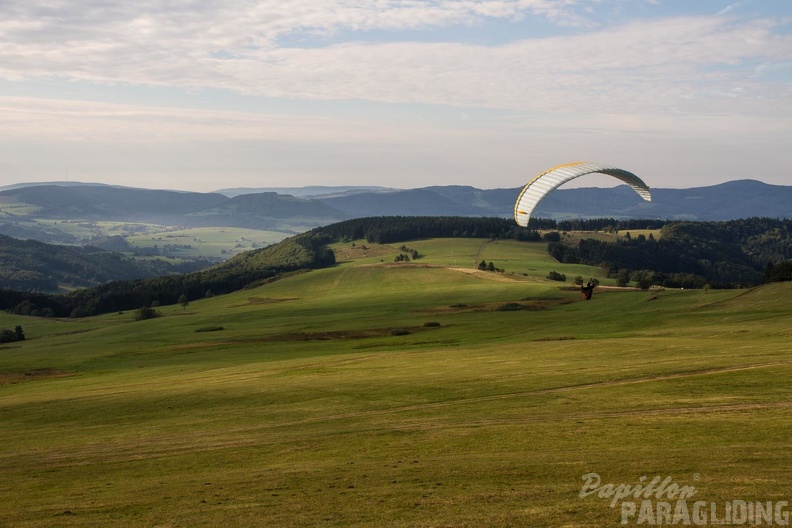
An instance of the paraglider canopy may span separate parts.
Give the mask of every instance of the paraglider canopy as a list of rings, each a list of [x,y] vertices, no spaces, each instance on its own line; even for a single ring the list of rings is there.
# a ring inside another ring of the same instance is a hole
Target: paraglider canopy
[[[579,177],[594,173],[602,173],[616,178],[627,184],[642,198],[646,201],[651,201],[651,194],[648,186],[636,175],[628,171],[615,167],[592,162],[576,162],[558,166],[539,175],[525,186],[517,199],[514,210],[514,217],[517,224],[523,227],[527,227],[532,213],[540,201],[548,194],[565,183]]]

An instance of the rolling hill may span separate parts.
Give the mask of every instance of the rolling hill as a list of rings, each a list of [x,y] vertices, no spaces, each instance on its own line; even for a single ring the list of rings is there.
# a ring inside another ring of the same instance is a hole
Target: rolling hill
[[[587,217],[640,218],[717,221],[762,216],[774,218],[792,218],[792,187],[765,184],[755,180],[738,180],[711,186],[683,189],[656,188],[652,190],[653,203],[642,202],[627,186],[606,189],[600,188],[559,189],[544,200],[536,211],[537,216],[558,219]],[[216,192],[230,195],[268,191],[317,199],[344,213],[346,218],[382,215],[418,215],[511,216],[520,187],[501,189],[481,189],[469,186],[433,186],[417,189],[397,189],[354,187],[322,187],[255,189],[227,189]]]
[[[342,217],[341,213],[322,203],[273,193],[264,193],[238,196],[230,198],[220,194],[153,190],[94,185],[39,185],[13,189],[0,192],[0,210],[13,203],[18,211],[21,206],[27,206],[25,213],[5,212],[4,223],[22,220],[27,216],[36,218],[128,221],[172,225],[250,227],[266,229],[279,220],[292,218],[312,224]]]
[[[423,527],[450,526],[619,527],[622,507],[596,495],[579,497],[584,475],[597,472],[605,483],[638,484],[643,476],[669,478],[679,486],[693,486],[708,515],[735,500],[786,505],[792,471],[789,432],[792,426],[791,283],[728,291],[600,289],[588,303],[576,292],[543,277],[549,267],[559,266],[538,243],[471,238],[462,240],[428,239],[409,244],[423,256],[411,264],[393,264],[399,246],[340,242],[329,246],[341,257],[335,266],[292,275],[248,289],[160,309],[162,317],[136,322],[130,312],[78,319],[39,319],[0,312],[0,328],[24,327],[27,340],[0,347],[0,494],[1,524],[26,527],[275,526]],[[470,267],[477,258],[508,263],[516,274],[480,272]],[[562,263],[558,271],[573,272],[580,267]]]
[[[117,281],[59,296],[34,295],[21,291],[4,291],[0,301],[0,308],[17,313],[46,310],[52,315],[79,317],[139,308],[155,302],[161,305],[175,304],[182,296],[194,300],[216,294],[225,294],[277,279],[285,274],[332,267],[338,261],[330,245],[355,240],[399,247],[401,260],[416,259],[414,248],[401,249],[402,242],[436,238],[457,239],[511,240],[527,249],[540,247],[554,263],[579,268],[572,276],[595,275],[623,286],[633,282],[644,288],[651,286],[735,288],[756,285],[772,276],[783,280],[786,268],[770,269],[771,265],[783,263],[792,258],[792,231],[790,221],[753,219],[716,223],[692,222],[670,222],[657,231],[659,241],[653,236],[605,233],[592,237],[592,232],[575,238],[555,231],[552,241],[518,227],[507,218],[417,217],[402,216],[354,219],[314,229],[267,247],[243,252],[218,265],[188,274],[171,274],[143,281]],[[522,269],[502,265],[497,267],[511,273],[528,273]],[[51,264],[39,257],[38,269],[45,269]],[[16,249],[17,258],[25,258],[22,249]]]
[[[120,281],[138,279],[146,279],[168,274],[193,272],[210,264],[204,261],[173,263],[163,260],[141,260],[91,246],[77,247],[42,243],[34,240],[21,240],[0,234],[0,288],[29,291],[48,292],[56,292],[63,289],[88,288],[112,281]]]

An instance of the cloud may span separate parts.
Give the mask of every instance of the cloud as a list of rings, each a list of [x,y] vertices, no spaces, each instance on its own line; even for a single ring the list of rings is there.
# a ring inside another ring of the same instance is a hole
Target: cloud
[[[216,88],[265,97],[322,100],[361,100],[401,104],[432,104],[547,112],[604,112],[669,108],[684,111],[691,101],[716,100],[739,93],[742,99],[768,98],[767,86],[740,65],[748,61],[771,62],[790,59],[791,36],[776,33],[773,21],[754,20],[739,24],[723,17],[684,17],[640,22],[599,30],[587,30],[572,36],[525,39],[495,47],[451,42],[346,42],[315,48],[280,47],[280,38],[304,31],[331,35],[339,31],[407,30],[476,23],[487,17],[508,20],[533,15],[568,21],[575,19],[574,7],[585,2],[552,2],[548,0],[414,1],[290,0],[215,2],[197,0],[162,4],[158,2],[4,3],[0,10],[0,76],[9,79],[63,79],[107,85],[147,85],[186,88]]]
[[[242,141],[271,142],[338,143],[399,142],[405,133],[398,125],[384,128],[380,122],[373,119],[217,110],[193,108],[172,108],[153,106],[21,97],[0,97],[0,140],[55,140],[67,143],[100,142],[105,144],[114,142],[133,143],[228,142]],[[421,129],[431,128],[425,125]]]
[[[739,1],[730,4],[725,7],[716,13],[716,16],[722,16],[730,13],[736,10],[741,8],[745,2]]]
[[[417,182],[446,174],[456,183],[477,183],[476,174],[520,174],[528,164],[540,170],[567,159],[593,159],[647,170],[642,155],[658,164],[658,170],[679,171],[685,160],[698,155],[701,168],[712,158],[722,159],[718,175],[748,176],[751,157],[784,166],[770,155],[792,138],[792,99],[786,69],[792,60],[792,39],[780,22],[765,18],[736,19],[728,15],[645,19],[617,25],[597,25],[597,14],[614,6],[606,0],[261,0],[199,0],[116,2],[101,0],[0,1],[0,79],[48,86],[50,92],[40,97],[0,97],[0,160],[12,169],[45,172],[59,160],[92,174],[123,173],[157,175],[162,167],[175,167],[174,174],[287,175],[311,184],[317,174],[361,182],[375,174],[391,186],[410,174]],[[451,40],[459,27],[533,28],[537,19],[545,22],[542,35],[526,33],[506,43],[487,45]],[[175,109],[150,94],[143,104],[137,89],[143,86],[165,87],[170,95],[201,91],[250,95],[228,111],[224,97],[184,98]],[[121,104],[56,99],[62,80],[79,87],[70,96],[128,102]],[[261,108],[274,109],[288,98],[290,112],[264,113]],[[547,36],[547,27],[570,26],[558,36]],[[446,41],[431,37],[438,28]],[[254,100],[258,110],[243,107]]]

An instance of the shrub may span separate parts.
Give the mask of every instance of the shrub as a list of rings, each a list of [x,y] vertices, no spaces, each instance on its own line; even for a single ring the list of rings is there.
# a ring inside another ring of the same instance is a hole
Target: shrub
[[[159,317],[163,314],[151,307],[143,307],[138,310],[135,314],[135,320],[137,321],[150,319]]]
[[[25,336],[21,326],[17,325],[14,330],[5,329],[0,330],[0,343],[7,343],[25,340]]]
[[[555,271],[551,271],[548,275],[547,278],[551,280],[565,282],[567,277],[563,274],[559,273]]]

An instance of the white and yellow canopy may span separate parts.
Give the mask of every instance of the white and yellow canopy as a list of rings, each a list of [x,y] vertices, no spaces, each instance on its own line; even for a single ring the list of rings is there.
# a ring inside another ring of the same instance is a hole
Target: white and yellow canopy
[[[593,173],[600,173],[615,177],[628,185],[642,198],[647,201],[651,201],[650,189],[638,176],[625,170],[615,167],[592,162],[576,162],[555,167],[543,173],[536,177],[524,187],[515,204],[514,217],[518,225],[527,227],[531,214],[541,200],[552,191],[570,180]]]

